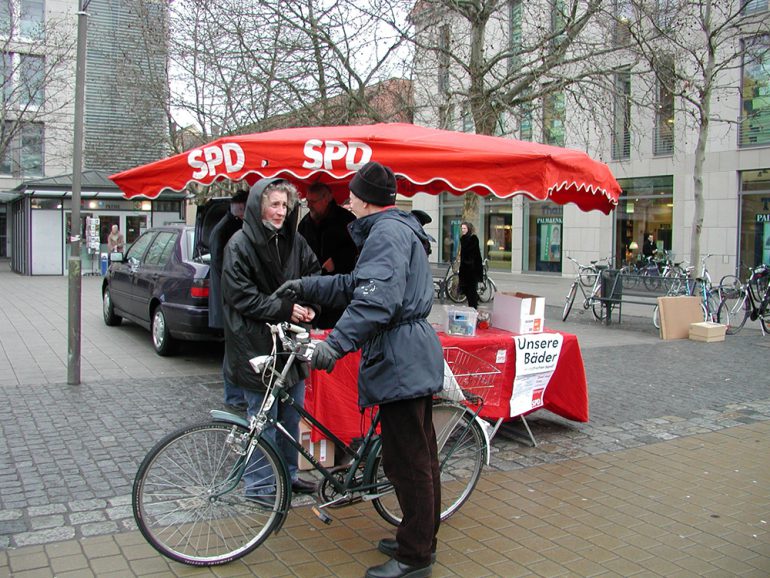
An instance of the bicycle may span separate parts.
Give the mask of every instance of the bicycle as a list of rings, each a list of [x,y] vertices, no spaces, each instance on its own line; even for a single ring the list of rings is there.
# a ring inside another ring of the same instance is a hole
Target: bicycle
[[[668,279],[669,287],[666,296],[692,296],[696,284],[691,280],[690,276],[694,268],[691,266],[687,266],[683,269],[679,269],[675,275],[669,272],[664,276]],[[659,306],[656,304],[653,309],[652,318],[653,324],[656,329],[660,329],[660,321]],[[678,266],[682,264],[675,264]]]
[[[594,264],[598,272],[594,276],[593,283],[587,292],[581,280],[581,268],[585,268],[578,261],[571,257],[566,257],[576,265],[578,269],[578,273],[567,294],[563,312],[562,320],[566,321],[570,313],[579,288],[583,296],[583,309],[587,310],[591,308],[595,318],[600,321],[605,319],[606,312],[601,299],[601,271],[608,269],[609,265]]]
[[[322,477],[312,511],[325,523],[332,523],[327,510],[369,500],[382,518],[397,526],[402,516],[394,491],[383,470],[380,439],[376,432],[380,416],[375,412],[369,429],[357,447],[346,444],[303,408],[298,406],[286,390],[286,376],[293,363],[309,361],[316,344],[304,329],[288,323],[268,324],[273,338],[273,353],[250,359],[251,366],[268,385],[263,406],[248,420],[223,411],[211,410],[211,421],[186,426],[167,435],[152,448],[141,463],[133,485],[132,504],[136,524],[147,541],[164,556],[188,565],[207,566],[223,564],[247,555],[283,526],[291,504],[291,479],[274,440],[261,434],[269,427],[301,453]],[[501,370],[465,352],[465,357],[445,351],[445,386],[447,399],[434,399],[433,412],[438,444],[442,486],[442,521],[451,516],[468,500],[479,479],[484,463],[489,463],[489,427],[478,417],[493,376]],[[348,463],[326,469],[268,413],[274,403],[287,403],[342,451]],[[284,349],[279,353],[278,340]]]
[[[488,276],[488,259],[484,259],[482,265],[483,274],[482,279],[478,284],[478,289],[479,301],[483,303],[487,303],[493,300],[497,289],[496,283]],[[455,303],[461,303],[466,302],[467,298],[460,288],[459,275],[459,271],[455,271],[448,279],[446,283],[446,293],[451,301]]]
[[[695,284],[696,292],[701,300],[701,308],[704,314],[704,321],[717,322],[719,305],[721,301],[721,293],[719,287],[713,287],[711,277],[706,264],[707,259],[713,256],[713,254],[708,254],[701,258],[701,273],[695,280]]]
[[[750,273],[746,283],[741,283],[736,276],[730,275],[723,277],[719,284],[722,289],[722,297],[718,310],[717,317],[719,322],[727,325],[726,333],[732,335],[737,334],[743,327],[748,319],[759,321],[763,337],[770,329],[770,268],[765,264],[761,264],[753,269],[749,269]]]

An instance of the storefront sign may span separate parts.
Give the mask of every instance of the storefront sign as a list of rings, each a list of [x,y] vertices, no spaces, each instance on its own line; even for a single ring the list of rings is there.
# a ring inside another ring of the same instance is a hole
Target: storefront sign
[[[514,337],[516,357],[516,376],[514,380],[512,395],[510,401],[510,416],[515,417],[542,406],[545,392],[552,375],[557,365],[563,342],[563,335],[556,333],[539,333],[541,334],[519,335]]]

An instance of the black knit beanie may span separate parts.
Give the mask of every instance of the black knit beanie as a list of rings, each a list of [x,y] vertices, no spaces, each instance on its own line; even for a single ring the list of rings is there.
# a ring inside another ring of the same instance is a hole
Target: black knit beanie
[[[386,206],[395,204],[396,194],[396,181],[394,173],[391,169],[376,162],[372,161],[362,166],[354,176],[349,185],[350,190],[360,199],[365,202],[380,206]]]

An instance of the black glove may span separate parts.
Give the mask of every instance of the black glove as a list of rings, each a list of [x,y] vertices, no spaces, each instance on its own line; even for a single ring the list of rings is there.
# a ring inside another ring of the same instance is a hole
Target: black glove
[[[311,363],[311,368],[319,370],[324,370],[331,374],[337,360],[343,355],[323,340],[317,343],[312,356]]]
[[[300,279],[295,279],[284,282],[274,293],[278,297],[287,299],[294,302],[302,301],[303,295],[302,283]]]

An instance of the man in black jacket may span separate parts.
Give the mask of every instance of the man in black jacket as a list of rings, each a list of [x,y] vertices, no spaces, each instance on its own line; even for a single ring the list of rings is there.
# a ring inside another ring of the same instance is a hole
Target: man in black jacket
[[[299,223],[298,231],[305,238],[317,257],[324,275],[350,273],[354,268],[357,252],[346,226],[356,218],[351,212],[337,205],[328,186],[324,183],[316,182],[309,186],[306,197],[309,212]],[[344,310],[325,307],[314,322],[315,326],[324,329],[332,328]]]
[[[296,188],[286,180],[274,178],[258,180],[250,190],[242,229],[233,235],[225,248],[222,284],[226,358],[225,378],[244,390],[250,417],[258,412],[264,398],[266,386],[248,363],[252,357],[271,354],[273,341],[267,322],[311,323],[316,312],[308,306],[275,296],[273,292],[287,279],[297,279],[304,275],[319,275],[320,269],[316,257],[302,236],[295,234],[296,213],[292,213],[297,200]],[[277,444],[288,466],[294,492],[314,492],[315,484],[298,478],[298,457],[295,449],[280,439]],[[293,408],[275,403],[271,410],[274,416],[295,439],[299,439],[299,415]],[[295,384],[287,390],[299,405],[304,404],[305,380],[309,372],[306,365],[294,364],[286,382]],[[249,495],[249,484],[254,485],[259,481],[247,472],[244,477]],[[264,432],[275,440],[275,430]]]
[[[358,383],[359,404],[362,408],[380,405],[383,465],[387,476],[393,484],[403,515],[394,540],[386,538],[379,542],[378,549],[392,557],[386,563],[367,569],[367,578],[425,577],[431,574],[441,510],[440,481],[436,439],[432,421],[432,395],[443,388],[443,353],[436,332],[427,320],[433,301],[432,277],[424,245],[428,238],[416,217],[395,208],[396,182],[393,172],[379,163],[369,162],[361,168],[350,183],[352,212],[358,217],[348,228],[360,252],[356,267],[351,274],[306,278],[287,282],[278,290],[277,295],[333,307],[348,306],[326,340],[317,344],[311,364],[313,368],[331,371],[339,358],[352,351],[362,349]]]
[[[210,328],[223,329],[221,284],[222,266],[225,248],[229,240],[235,232],[241,229],[249,192],[242,189],[232,196],[228,211],[212,229],[209,239],[210,261],[209,324]],[[224,377],[224,403],[240,410],[245,410],[247,406],[243,391]],[[223,358],[223,375],[227,361]]]

